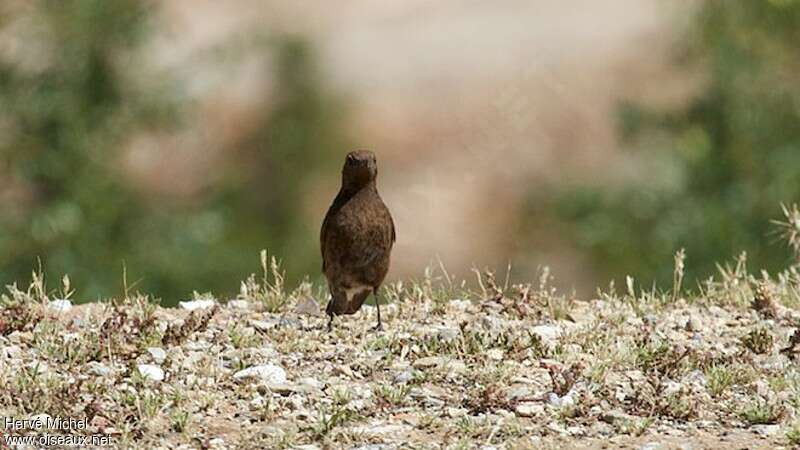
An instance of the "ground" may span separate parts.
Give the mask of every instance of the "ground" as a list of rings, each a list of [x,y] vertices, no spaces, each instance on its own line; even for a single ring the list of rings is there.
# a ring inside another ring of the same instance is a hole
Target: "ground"
[[[376,320],[375,306],[365,306],[357,315],[337,317],[332,333],[326,330],[326,318],[314,298],[324,298],[324,288],[305,283],[292,292],[285,291],[278,270],[243,282],[240,298],[229,300],[201,296],[176,308],[162,308],[143,295],[130,295],[118,300],[74,306],[57,298],[69,296],[69,286],[50,294],[38,278],[27,292],[11,287],[0,310],[0,416],[20,419],[38,417],[85,419],[88,426],[65,433],[112,435],[118,448],[350,448],[373,449],[416,448],[616,448],[649,449],[790,448],[800,441],[794,418],[800,401],[800,372],[794,361],[795,325],[799,316],[791,309],[798,300],[794,268],[774,279],[747,275],[742,262],[708,283],[697,294],[641,291],[631,279],[622,294],[613,286],[584,301],[554,292],[544,271],[538,283],[504,286],[489,272],[480,273],[481,290],[469,291],[442,274],[438,277],[430,270],[422,280],[388,286],[382,294],[384,331],[370,331]],[[13,435],[36,434],[30,430],[5,430]]]

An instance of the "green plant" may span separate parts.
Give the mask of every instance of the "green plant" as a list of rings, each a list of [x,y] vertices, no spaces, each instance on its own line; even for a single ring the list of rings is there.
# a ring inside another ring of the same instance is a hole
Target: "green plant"
[[[796,446],[800,446],[800,425],[794,424],[786,433],[786,438],[790,445]]]
[[[322,86],[313,50],[301,36],[259,35],[243,50],[225,45],[207,62],[227,67],[245,57],[268,61],[277,96],[260,102],[252,114],[253,126],[244,127],[230,139],[211,139],[197,148],[217,147],[223,158],[195,180],[191,193],[179,192],[132,175],[130,156],[145,152],[158,158],[164,153],[159,136],[173,137],[193,116],[181,76],[151,66],[146,50],[156,22],[158,2],[147,0],[33,0],[22,7],[3,8],[0,29],[4,35],[15,35],[21,49],[0,53],[0,176],[5,182],[0,195],[0,286],[26,277],[29,267],[40,257],[48,277],[68,271],[81,300],[109,297],[120,292],[119,279],[111,268],[124,266],[132,278],[137,289],[157,293],[171,306],[197,288],[232,295],[238,280],[248,272],[250,251],[267,245],[275,254],[292,255],[289,276],[292,283],[318,267],[314,230],[303,209],[303,197],[319,171],[331,168],[335,154],[348,148],[342,131],[343,103]]]
[[[356,419],[359,414],[343,405],[334,405],[333,409],[321,406],[318,420],[311,427],[312,434],[316,440],[321,440],[336,428],[349,422]]]
[[[707,383],[707,387],[710,394],[715,397],[719,397],[721,395],[730,387],[734,384],[735,379],[735,375],[729,367],[720,365],[721,366],[713,365],[706,371]]]
[[[785,410],[778,405],[772,404],[759,399],[752,404],[743,409],[740,413],[740,417],[750,425],[769,424],[773,424],[779,422],[785,414]]]
[[[774,339],[773,337],[766,328],[759,328],[751,331],[745,336],[741,338],[741,344],[751,351],[757,354],[765,354],[771,352],[774,343]]]
[[[800,112],[796,106],[800,98],[800,86],[791,75],[800,63],[800,55],[794,46],[800,27],[800,2],[788,1],[734,2],[703,0],[676,52],[675,64],[679,69],[700,71],[708,76],[683,106],[657,110],[628,100],[619,106],[619,134],[622,146],[630,150],[618,156],[625,164],[608,164],[608,175],[583,183],[561,184],[545,190],[537,186],[522,216],[523,227],[541,226],[542,218],[555,216],[552,226],[589,256],[601,278],[630,274],[648,283],[656,279],[659,285],[679,284],[665,263],[677,249],[687,248],[692,262],[686,266],[686,281],[692,284],[716,273],[716,262],[728,258],[737,251],[746,250],[752,262],[771,272],[782,268],[787,258],[786,250],[777,245],[764,245],[770,230],[764,217],[775,217],[778,204],[800,198],[800,166],[793,164],[800,149]],[[783,234],[797,244],[797,208],[783,207],[788,219],[783,225]],[[625,167],[624,171],[615,172],[614,167]]]
[[[411,386],[407,385],[391,386],[393,385],[381,385],[375,392],[381,404],[391,407],[395,407],[404,405],[410,392]]]
[[[173,412],[170,416],[171,429],[176,432],[181,432],[185,431],[188,424],[191,416],[189,412],[184,410],[178,410]]]

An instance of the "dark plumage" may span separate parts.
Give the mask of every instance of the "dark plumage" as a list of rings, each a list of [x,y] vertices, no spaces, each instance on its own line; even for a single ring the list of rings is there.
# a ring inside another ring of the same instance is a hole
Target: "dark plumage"
[[[331,297],[326,309],[329,318],[328,327],[330,331],[333,316],[356,313],[370,294],[375,294],[378,319],[377,330],[382,328],[377,292],[389,269],[391,249],[395,240],[395,229],[391,214],[379,195],[376,187],[377,165],[375,156],[372,152],[363,150],[349,153],[342,170],[342,186],[328,211],[322,225],[320,239],[323,264],[322,269],[327,279]]]

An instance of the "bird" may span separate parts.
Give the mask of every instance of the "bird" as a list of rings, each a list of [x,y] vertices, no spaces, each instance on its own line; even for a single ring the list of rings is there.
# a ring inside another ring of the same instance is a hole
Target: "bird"
[[[392,215],[377,191],[377,159],[373,152],[366,150],[357,150],[347,154],[342,170],[341,187],[326,214],[321,227],[320,240],[322,259],[322,271],[327,280],[330,296],[326,309],[328,319],[328,332],[332,330],[334,316],[355,314],[371,293],[375,299],[378,323],[373,329],[379,331],[383,329],[377,293],[389,270],[392,247],[396,240],[396,233]]]

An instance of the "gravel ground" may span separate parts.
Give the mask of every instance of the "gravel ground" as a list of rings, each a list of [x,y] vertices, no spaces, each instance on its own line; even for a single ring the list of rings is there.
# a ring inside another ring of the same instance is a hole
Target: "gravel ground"
[[[333,332],[326,332],[326,318],[313,298],[322,296],[307,284],[287,293],[280,283],[246,281],[239,299],[221,302],[208,296],[182,303],[179,308],[161,308],[142,295],[112,302],[74,305],[46,292],[36,280],[29,291],[9,290],[0,313],[0,416],[18,418],[45,417],[86,420],[86,428],[47,433],[110,434],[119,448],[348,448],[371,449],[420,448],[626,448],[638,449],[789,448],[800,440],[795,417],[800,398],[800,373],[793,359],[797,314],[786,306],[798,300],[791,276],[774,281],[753,278],[736,268],[692,298],[638,291],[631,279],[626,295],[612,289],[593,300],[581,301],[562,296],[548,287],[546,272],[538,284],[499,288],[490,273],[482,275],[482,291],[470,293],[430,275],[418,283],[392,285],[384,292],[384,331],[370,331],[376,320],[375,307],[365,306],[357,315],[337,318]],[[44,433],[36,430],[7,430],[12,436]]]

